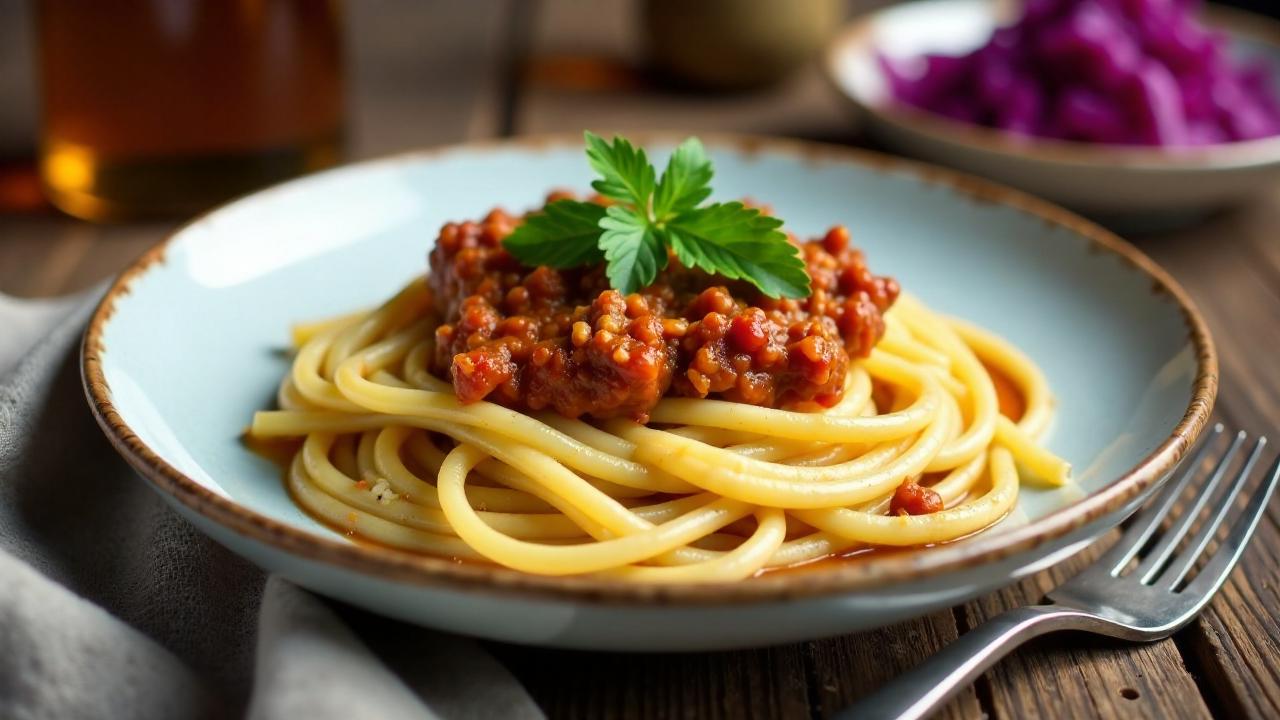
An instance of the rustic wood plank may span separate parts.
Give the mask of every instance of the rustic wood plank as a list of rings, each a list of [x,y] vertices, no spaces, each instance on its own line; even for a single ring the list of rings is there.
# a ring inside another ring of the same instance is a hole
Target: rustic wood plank
[[[815,717],[830,716],[856,700],[873,692],[890,679],[913,667],[958,637],[956,617],[952,611],[942,611],[922,618],[859,634],[808,643],[803,647],[809,666],[810,714]],[[943,707],[936,717],[957,720],[983,715],[983,711],[974,688],[968,688],[960,696]]]
[[[1082,634],[1059,634],[1032,642],[989,671],[979,683],[990,704],[990,712],[997,718],[1180,718],[1209,717],[1209,710],[1196,683],[1184,663],[1176,644],[1171,640],[1145,645],[1113,641]],[[1003,611],[1038,601],[1045,593],[1091,563],[1118,533],[1112,533],[1111,537],[1050,570],[965,605],[963,612],[966,626],[973,627]]]
[[[804,717],[809,715],[805,660],[803,653],[795,647],[722,653],[636,655],[542,650],[492,644],[493,651],[515,673],[551,718],[582,719],[607,718],[749,718]]]
[[[713,653],[631,655],[543,650],[492,643],[489,648],[516,674],[552,718],[558,718],[756,718],[828,716],[924,659],[928,654],[956,637],[954,615],[945,611],[914,621],[842,638],[754,650]],[[938,717],[959,720],[981,714],[975,699],[968,694],[945,707]]]
[[[1280,538],[1273,522],[1265,522],[1259,529],[1253,544],[1230,580],[1203,615],[1180,639],[1226,716],[1237,718],[1275,718],[1280,707],[1280,670],[1276,667],[1280,654],[1280,624],[1276,614],[1280,604]]]
[[[1277,204],[1280,200],[1279,188],[1247,206],[1215,218],[1202,225],[1159,237],[1138,239],[1138,245],[1173,274],[1191,294],[1209,324],[1220,353],[1222,376],[1219,409],[1227,418],[1250,430],[1265,431],[1280,426],[1280,359],[1270,350],[1267,340],[1280,332],[1280,273],[1276,268],[1280,260],[1277,238]]]

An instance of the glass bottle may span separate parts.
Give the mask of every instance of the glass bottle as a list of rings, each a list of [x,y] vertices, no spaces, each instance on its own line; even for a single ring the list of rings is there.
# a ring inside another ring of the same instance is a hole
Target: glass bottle
[[[96,221],[189,214],[262,186],[336,163],[340,156],[344,119],[341,13],[337,0],[38,0],[37,16],[42,112],[39,168],[46,194],[55,205],[74,216]]]

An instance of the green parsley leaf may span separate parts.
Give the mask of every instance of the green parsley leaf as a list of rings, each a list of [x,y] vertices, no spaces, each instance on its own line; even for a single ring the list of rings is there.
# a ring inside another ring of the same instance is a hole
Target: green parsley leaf
[[[607,264],[606,273],[612,287],[625,295],[635,292],[653,283],[657,273],[667,266],[668,258],[666,247],[646,217],[634,209],[622,206],[610,206],[605,216],[599,223],[604,232],[599,239],[599,247],[603,251]]]
[[[605,217],[606,209],[599,204],[572,200],[559,200],[546,205],[542,212],[531,214],[503,242],[504,248],[524,264],[530,266],[546,265],[551,267],[564,268],[600,262],[605,258],[599,246],[601,231],[600,223]]]
[[[694,209],[711,195],[709,183],[713,176],[713,168],[699,139],[694,136],[683,141],[672,154],[657,186],[654,201],[654,214],[660,221],[669,219],[673,214]]]
[[[804,297],[810,294],[810,279],[797,248],[788,242],[780,229],[781,221],[744,206],[740,202],[715,203],[683,213],[667,223],[665,235],[682,264],[733,279],[746,280],[770,297]]]
[[[644,151],[619,136],[608,142],[588,131],[584,133],[589,163],[601,176],[591,187],[617,204],[607,206],[570,200],[552,202],[540,213],[531,214],[502,244],[523,264],[565,268],[604,262],[610,285],[624,293],[636,292],[653,283],[658,273],[667,266],[669,247],[685,266],[748,282],[770,297],[803,297],[810,294],[810,279],[798,251],[779,229],[783,222],[734,201],[698,207],[709,197],[713,168],[699,139],[687,138],[672,154],[659,181]]]
[[[655,170],[649,162],[643,149],[636,148],[624,138],[615,136],[612,145],[587,130],[584,134],[587,145],[586,153],[590,164],[603,178],[592,182],[592,187],[602,195],[618,201],[631,204],[642,212],[647,213],[655,185]]]

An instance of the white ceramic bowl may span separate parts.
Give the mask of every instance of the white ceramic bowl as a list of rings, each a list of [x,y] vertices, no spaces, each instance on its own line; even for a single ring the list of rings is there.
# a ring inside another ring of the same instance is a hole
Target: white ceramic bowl
[[[928,53],[960,54],[979,47],[1008,15],[1005,4],[982,0],[922,0],[889,7],[862,17],[839,34],[829,48],[825,60],[827,77],[864,119],[867,131],[883,144],[905,154],[948,165],[1031,192],[1125,229],[1160,229],[1193,220],[1213,210],[1245,198],[1280,180],[1280,137],[1206,147],[1171,149],[1100,145],[1026,137],[956,121],[893,102],[876,53],[898,60]],[[1275,22],[1248,13],[1215,8],[1207,21],[1231,34],[1234,49],[1242,56],[1270,60],[1280,79],[1280,30]]]
[[[117,280],[93,318],[84,343],[85,386],[99,422],[120,452],[182,515],[229,548],[309,588],[394,617],[455,631],[524,643],[621,650],[707,649],[780,643],[878,626],[962,601],[1064,558],[1119,522],[1170,471],[1207,419],[1215,395],[1217,364],[1205,326],[1180,288],[1138,251],[1090,223],[1024,195],[941,170],[833,146],[740,137],[705,138],[715,165],[718,197],[750,197],[769,204],[800,235],[817,235],[834,223],[846,223],[878,272],[889,273],[933,307],[980,323],[1012,340],[1044,369],[1058,397],[1058,417],[1048,444],[1077,468],[1076,485],[1057,491],[1024,488],[1014,515],[985,533],[937,548],[881,554],[733,583],[697,586],[642,586],[596,578],[548,578],[357,543],[310,518],[290,500],[275,464],[247,450],[239,440],[254,411],[269,406],[289,360],[284,353],[290,324],[376,304],[424,269],[427,252],[442,222],[481,216],[496,204],[516,211],[537,205],[549,187],[587,188],[591,177],[578,136],[456,147],[337,169],[264,191],[194,220],[141,259]],[[662,159],[678,137],[633,135]]]

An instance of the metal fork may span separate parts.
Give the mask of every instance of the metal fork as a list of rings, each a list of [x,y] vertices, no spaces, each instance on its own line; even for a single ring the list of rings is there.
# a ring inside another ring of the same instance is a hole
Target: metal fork
[[[1207,519],[1180,552],[1176,552],[1217,489],[1248,436],[1242,431],[1237,433],[1215,463],[1206,480],[1162,532],[1161,527],[1199,473],[1224,429],[1219,423],[1178,475],[1136,518],[1124,535],[1096,562],[1046,596],[1046,603],[1009,610],[972,630],[928,660],[835,716],[844,720],[882,718],[913,719],[926,717],[1011,651],[1029,639],[1058,630],[1081,630],[1134,641],[1152,641],[1166,638],[1191,621],[1203,609],[1230,574],[1255,529],[1280,478],[1280,457],[1276,460],[1244,509],[1230,524],[1227,536],[1193,576],[1197,562],[1233,509],[1267,442],[1259,436],[1228,488],[1209,509]],[[1134,568],[1128,567],[1145,550]]]

